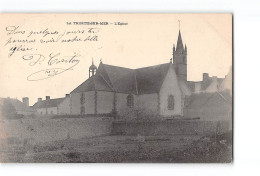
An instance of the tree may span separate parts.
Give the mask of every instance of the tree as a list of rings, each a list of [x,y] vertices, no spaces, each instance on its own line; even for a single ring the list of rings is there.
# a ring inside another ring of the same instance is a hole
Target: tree
[[[16,112],[14,105],[12,104],[10,99],[8,98],[6,99],[4,99],[2,108],[1,109],[3,117],[7,118],[11,118],[14,117],[14,116]]]

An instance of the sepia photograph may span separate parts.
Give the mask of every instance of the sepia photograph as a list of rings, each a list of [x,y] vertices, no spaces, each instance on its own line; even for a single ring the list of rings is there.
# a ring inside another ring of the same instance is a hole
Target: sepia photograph
[[[73,13],[69,14],[55,13],[27,13],[1,13],[0,18],[0,151],[0,163],[7,163],[233,163],[233,21],[232,13]]]

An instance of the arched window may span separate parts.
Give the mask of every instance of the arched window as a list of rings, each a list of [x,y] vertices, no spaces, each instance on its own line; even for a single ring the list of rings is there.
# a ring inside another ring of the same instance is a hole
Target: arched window
[[[168,110],[173,110],[174,108],[174,96],[173,95],[169,95],[168,98]]]
[[[85,107],[82,106],[80,109],[80,113],[81,115],[85,114]]]
[[[131,94],[130,93],[127,97],[127,106],[129,107],[133,107],[134,105],[134,96]]]

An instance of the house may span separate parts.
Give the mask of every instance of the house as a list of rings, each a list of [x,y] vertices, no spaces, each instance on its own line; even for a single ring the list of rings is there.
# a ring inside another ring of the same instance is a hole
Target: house
[[[223,81],[224,80],[223,78],[219,78],[216,76],[214,76],[210,77],[208,73],[203,73],[203,77],[202,81],[187,81],[187,84],[192,92],[194,93],[209,92],[207,93],[212,92],[210,93],[217,92],[219,89],[220,85]]]
[[[231,122],[232,120],[232,98],[229,93],[228,91],[222,91],[220,92],[204,92],[193,94],[188,98],[186,106],[184,110],[184,116],[188,118],[194,118],[198,117],[202,120],[217,121],[221,121],[225,120]]]
[[[225,91],[226,89],[229,93],[231,97],[232,95],[232,68],[230,68],[229,73],[226,75],[219,88],[220,91]]]
[[[70,95],[68,94],[66,94],[65,98],[50,99],[50,96],[46,96],[46,100],[42,100],[41,98],[38,98],[38,102],[37,102],[33,105],[33,109],[35,109],[37,113],[37,114],[44,115],[61,115],[70,114]]]
[[[20,100],[11,98],[0,98],[0,111],[3,116],[7,116],[22,115],[30,115],[35,113],[34,108],[33,110],[30,106],[29,108],[29,99],[28,97],[24,97],[22,103]]]

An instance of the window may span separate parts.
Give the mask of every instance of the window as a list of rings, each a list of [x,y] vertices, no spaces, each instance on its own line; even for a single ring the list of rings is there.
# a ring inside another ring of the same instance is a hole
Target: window
[[[81,93],[80,98],[80,102],[82,106],[85,102],[85,98],[84,93]]]
[[[134,105],[134,98],[132,94],[131,94],[127,96],[127,106],[129,107],[133,107]]]
[[[80,109],[80,113],[81,115],[85,114],[85,107],[82,106]]]
[[[173,110],[174,108],[174,96],[173,95],[169,95],[168,98],[168,110]]]

